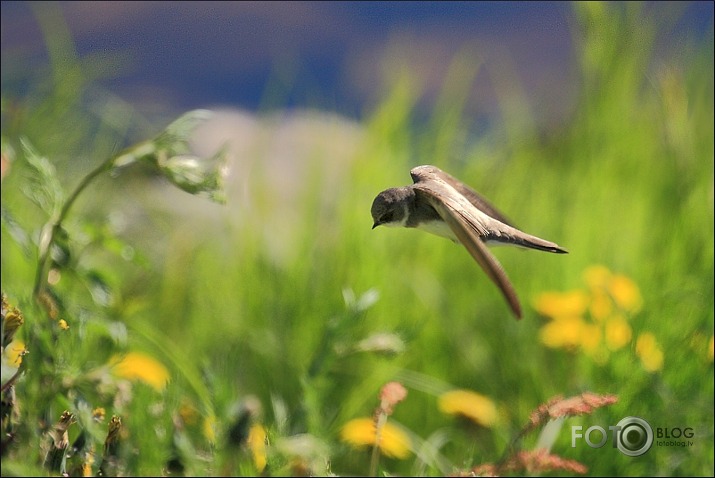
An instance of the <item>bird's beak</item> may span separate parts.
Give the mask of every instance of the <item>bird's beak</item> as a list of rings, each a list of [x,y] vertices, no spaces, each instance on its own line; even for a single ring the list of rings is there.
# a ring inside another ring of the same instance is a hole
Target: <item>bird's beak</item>
[[[379,222],[375,222],[372,227],[372,229],[373,229],[380,225],[380,223]]]

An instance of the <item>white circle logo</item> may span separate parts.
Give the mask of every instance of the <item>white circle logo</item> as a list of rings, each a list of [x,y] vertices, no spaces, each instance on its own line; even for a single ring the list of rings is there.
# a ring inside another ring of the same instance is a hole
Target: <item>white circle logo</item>
[[[650,448],[653,442],[653,431],[648,422],[641,418],[637,417],[626,417],[617,423],[617,448],[624,454],[628,456],[635,457],[645,454]]]

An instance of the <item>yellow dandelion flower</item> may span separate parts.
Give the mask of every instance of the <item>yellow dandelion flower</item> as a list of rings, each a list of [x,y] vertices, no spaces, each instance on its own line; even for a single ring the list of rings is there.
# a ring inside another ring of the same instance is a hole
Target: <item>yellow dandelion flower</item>
[[[630,312],[635,312],[639,311],[642,305],[642,298],[638,286],[629,278],[623,275],[615,275],[610,280],[608,284],[609,291],[615,302],[623,309]]]
[[[342,428],[340,434],[341,440],[355,447],[368,446],[374,446],[376,439],[376,428],[373,418],[359,418],[348,421]],[[410,447],[410,441],[408,436],[396,426],[388,422],[382,428],[378,445],[381,452],[386,456],[401,459],[405,459],[409,455]]]
[[[713,362],[714,358],[715,346],[715,336],[711,336],[708,347],[707,356],[709,360],[709,361]]]
[[[491,427],[498,421],[498,414],[496,406],[492,400],[480,394],[467,390],[454,390],[445,393],[440,396],[438,402],[439,409],[444,413],[452,415],[461,415],[471,420],[480,425],[487,427]]]
[[[663,353],[655,337],[652,333],[646,332],[639,336],[636,342],[636,353],[639,357],[645,369],[650,372],[654,372],[662,369],[664,358]]]
[[[63,330],[69,330],[70,327],[66,320],[62,319],[61,318],[58,322],[58,326]]]
[[[265,468],[267,463],[266,446],[266,441],[267,435],[263,426],[259,424],[255,424],[250,427],[247,442],[248,447],[251,451],[256,469],[261,473]]]
[[[8,364],[19,367],[22,362],[22,358],[26,351],[25,343],[19,340],[14,340],[7,346],[4,352]]]
[[[585,312],[588,302],[586,294],[579,290],[575,290],[567,292],[546,292],[539,295],[536,300],[535,308],[540,314],[548,317],[557,318],[567,317],[580,315]]]
[[[139,380],[149,385],[159,392],[163,390],[169,379],[169,372],[160,362],[148,355],[136,352],[130,352],[120,359],[115,356],[112,360],[112,369],[115,376],[131,380]]]
[[[600,322],[611,316],[613,309],[611,299],[609,296],[600,289],[594,289],[591,296],[591,300],[589,305],[589,309],[591,316],[595,321]]]
[[[575,347],[581,343],[582,331],[585,324],[581,318],[577,316],[569,317],[549,322],[542,327],[540,331],[540,341],[550,348]]]
[[[215,443],[216,439],[216,418],[213,414],[204,418],[202,426],[202,432],[205,438],[211,443]]]
[[[590,289],[601,289],[606,288],[611,276],[611,271],[606,267],[602,265],[594,265],[586,268],[583,274],[583,278]]]
[[[591,356],[595,355],[601,342],[602,334],[601,329],[599,326],[591,324],[583,324],[581,328],[580,341],[580,345],[585,353]]]
[[[615,315],[607,320],[604,325],[605,331],[605,337],[606,345],[612,350],[619,350],[631,341],[632,335],[632,331],[630,326],[623,316],[619,315]]]

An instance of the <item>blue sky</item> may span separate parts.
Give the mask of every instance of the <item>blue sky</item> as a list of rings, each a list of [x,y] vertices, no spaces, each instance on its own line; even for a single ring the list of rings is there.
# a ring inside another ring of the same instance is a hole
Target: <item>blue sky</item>
[[[115,74],[101,82],[105,88],[141,108],[184,110],[191,108],[225,106],[253,110],[275,107],[317,107],[360,118],[384,93],[385,79],[394,63],[403,61],[412,67],[428,101],[437,94],[454,55],[466,48],[481,65],[466,112],[488,114],[494,110],[494,94],[489,72],[508,70],[533,104],[545,116],[562,114],[575,90],[572,33],[575,25],[571,4],[562,2],[61,2],[49,21],[61,25],[64,18],[79,55],[107,55],[120,65]],[[2,2],[2,90],[16,88],[22,75],[48,62],[42,32],[32,8],[27,2]],[[646,5],[646,12],[663,19],[658,42],[662,56],[675,55],[683,44],[710,36],[713,26],[713,2],[653,2]]]

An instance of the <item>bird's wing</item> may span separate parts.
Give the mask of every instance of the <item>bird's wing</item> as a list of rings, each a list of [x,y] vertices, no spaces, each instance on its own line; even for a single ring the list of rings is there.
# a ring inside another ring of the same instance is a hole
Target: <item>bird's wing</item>
[[[455,189],[440,178],[424,181],[417,181],[413,187],[417,193],[422,195],[437,212],[474,259],[482,268],[490,278],[500,289],[517,318],[521,318],[521,308],[515,291],[502,267],[495,257],[491,254],[481,238],[488,232],[483,220],[494,220],[485,216],[481,217],[476,216],[477,212],[467,199],[459,194],[455,194]]]
[[[516,227],[511,221],[485,198],[470,187],[457,179],[434,166],[428,165],[414,167],[410,172],[412,178],[415,183],[437,178],[445,182],[451,186],[477,208],[489,216],[509,226]]]
[[[508,244],[555,253],[567,253],[567,251],[554,243],[524,232],[514,226],[497,210],[482,197],[466,185],[434,166],[425,165],[416,167],[411,170],[411,175],[416,185],[431,182],[440,182],[448,184],[475,207],[479,210],[473,214],[485,228],[479,231],[482,240],[499,243]]]

